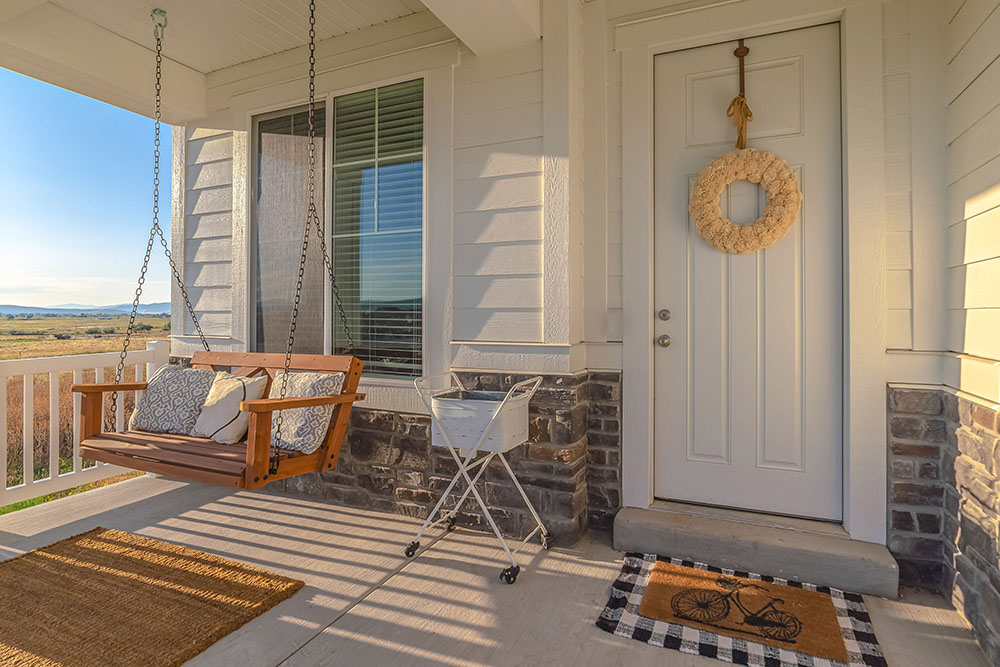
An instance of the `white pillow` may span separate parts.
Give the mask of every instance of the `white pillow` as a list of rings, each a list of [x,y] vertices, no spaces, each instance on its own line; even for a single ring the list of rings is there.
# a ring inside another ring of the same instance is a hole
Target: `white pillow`
[[[145,391],[138,402],[130,420],[130,430],[185,435],[189,435],[197,420],[215,376],[214,371],[199,369],[184,369],[177,365],[168,364],[160,368],[150,377]]]
[[[249,421],[249,413],[240,411],[240,402],[247,400],[257,400],[263,397],[267,383],[267,376],[252,378],[236,376],[220,371],[216,375],[203,407],[191,434],[195,436],[210,438],[218,443],[229,444],[240,442],[247,432]]]
[[[291,449],[309,454],[315,451],[322,445],[327,433],[335,406],[331,405],[289,409],[275,412],[272,421],[272,444],[285,449]],[[333,374],[313,372],[293,372],[289,373],[285,397],[310,397],[339,395],[343,385],[344,373]],[[280,398],[283,371],[278,371],[272,383],[269,398]],[[279,414],[283,415],[283,419],[280,443],[275,439],[275,426]]]

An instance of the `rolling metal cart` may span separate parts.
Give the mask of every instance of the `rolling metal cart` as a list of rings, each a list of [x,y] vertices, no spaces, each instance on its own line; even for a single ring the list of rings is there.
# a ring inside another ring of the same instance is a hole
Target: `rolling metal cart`
[[[450,372],[438,375],[418,378],[413,382],[432,418],[432,446],[446,447],[458,466],[457,472],[413,540],[405,549],[405,555],[412,558],[420,547],[420,539],[427,529],[443,524],[448,531],[454,530],[459,511],[471,493],[477,502],[511,564],[500,573],[500,580],[513,585],[520,571],[514,555],[538,532],[544,549],[550,548],[551,540],[540,518],[503,454],[525,443],[528,438],[528,404],[540,385],[543,378],[536,377],[517,383],[506,392],[466,390],[457,375]],[[511,551],[476,486],[488,465],[495,458],[500,460],[536,523],[536,527]],[[444,503],[460,479],[464,479],[467,487],[453,508],[442,510]]]

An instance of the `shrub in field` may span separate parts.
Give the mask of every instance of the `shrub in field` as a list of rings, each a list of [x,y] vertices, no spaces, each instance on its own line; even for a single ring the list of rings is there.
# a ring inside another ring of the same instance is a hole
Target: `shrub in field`
[[[85,333],[93,335],[94,334],[99,334],[101,333],[101,329],[96,327],[90,327],[85,330]]]
[[[139,323],[134,326],[134,330],[139,332],[144,331],[150,331],[153,329],[152,325],[145,323]]]
[[[102,333],[107,334],[114,334],[117,330],[113,327],[107,327],[103,329]]]

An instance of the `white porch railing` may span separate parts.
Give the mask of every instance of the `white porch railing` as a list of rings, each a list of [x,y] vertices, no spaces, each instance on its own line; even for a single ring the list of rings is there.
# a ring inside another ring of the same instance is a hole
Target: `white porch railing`
[[[60,373],[72,371],[72,383],[113,381],[113,374],[105,379],[105,368],[117,366],[120,353],[106,353],[9,360],[0,361],[0,422],[0,507],[106,478],[128,470],[120,467],[101,463],[93,464],[85,468],[79,452],[79,417],[81,398],[79,394],[72,394],[72,415],[60,415],[60,400],[69,389],[60,390]],[[48,465],[49,476],[43,479],[35,479],[35,377],[39,374],[48,374],[48,428],[49,432]],[[8,388],[11,378],[22,377],[23,386],[22,409],[22,478],[20,484],[7,487],[8,455],[8,416],[17,413],[16,396],[9,396]],[[147,342],[145,350],[130,351],[126,358],[126,369],[133,367],[135,381],[143,381],[169,361],[169,341]],[[72,420],[72,470],[60,474],[61,425]],[[117,404],[116,429],[125,430],[125,401],[122,395]],[[92,369],[94,378],[84,378],[84,373]],[[132,381],[127,370],[123,381]],[[135,392],[137,401],[142,392]]]

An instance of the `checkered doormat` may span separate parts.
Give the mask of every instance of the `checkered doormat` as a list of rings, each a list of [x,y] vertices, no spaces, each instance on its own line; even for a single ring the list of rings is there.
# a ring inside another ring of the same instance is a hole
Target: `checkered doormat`
[[[840,667],[844,666],[887,667],[887,662],[880,651],[862,595],[827,587],[716,567],[690,561],[640,553],[627,553],[619,576],[613,585],[609,600],[596,623],[599,628],[616,635],[691,654],[704,656],[735,664],[764,667]],[[848,658],[847,662],[806,654],[778,646],[639,615],[639,610],[656,562],[735,577],[829,595],[834,608]]]

